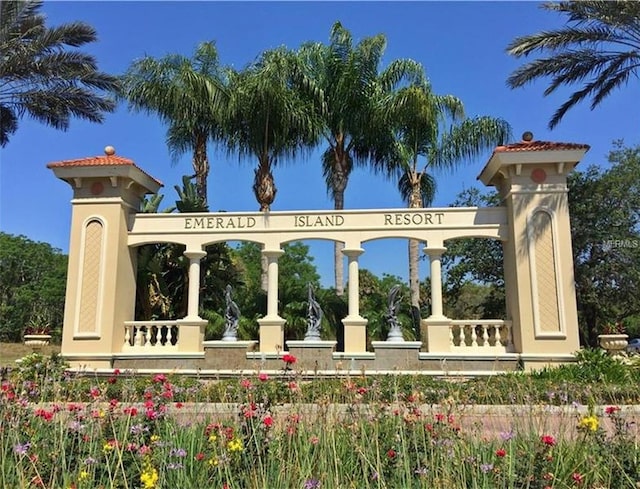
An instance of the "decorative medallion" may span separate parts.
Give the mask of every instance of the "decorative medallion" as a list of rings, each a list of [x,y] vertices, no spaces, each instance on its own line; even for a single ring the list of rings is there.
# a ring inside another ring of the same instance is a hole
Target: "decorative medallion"
[[[102,182],[94,182],[91,186],[91,191],[92,195],[101,195],[104,190],[104,186]]]
[[[539,184],[544,183],[547,177],[546,172],[544,169],[540,168],[535,168],[531,173],[531,180],[536,183]]]

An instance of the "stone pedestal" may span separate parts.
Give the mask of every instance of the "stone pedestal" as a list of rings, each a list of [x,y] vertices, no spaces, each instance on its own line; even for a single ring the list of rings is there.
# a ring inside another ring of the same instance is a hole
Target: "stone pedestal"
[[[334,363],[332,355],[337,343],[336,341],[308,340],[301,341],[291,340],[286,342],[290,354],[294,355],[297,359],[296,367],[306,371],[329,370],[334,368]]]
[[[416,341],[390,342],[391,341],[376,341],[372,342],[375,353],[375,361],[376,369],[383,370],[419,370],[419,352],[422,342]]]
[[[258,342],[254,340],[248,341],[208,341],[204,342],[204,349],[205,355],[203,368],[208,369],[231,370],[244,370],[248,368],[247,356],[247,352],[253,350]]]

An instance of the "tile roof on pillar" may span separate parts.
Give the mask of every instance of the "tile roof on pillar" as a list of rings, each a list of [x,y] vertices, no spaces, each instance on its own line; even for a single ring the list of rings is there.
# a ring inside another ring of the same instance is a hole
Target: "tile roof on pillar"
[[[103,156],[97,156],[66,160],[48,163],[46,168],[60,168],[83,167],[110,166],[129,166],[135,168],[161,186],[162,186],[162,182],[161,182],[150,175],[135,164],[133,160],[112,154],[107,154]]]

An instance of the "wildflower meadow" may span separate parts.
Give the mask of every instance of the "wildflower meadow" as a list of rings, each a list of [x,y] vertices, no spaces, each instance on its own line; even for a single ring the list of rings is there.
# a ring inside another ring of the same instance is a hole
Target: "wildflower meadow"
[[[281,371],[248,373],[232,379],[188,378],[166,374],[145,375],[115,370],[106,375],[70,374],[59,359],[32,355],[24,358],[18,367],[4,373],[0,393],[0,483],[2,488],[94,489],[99,488],[157,489],[162,488],[260,488],[332,489],[345,488],[601,488],[622,489],[640,487],[639,435],[636,423],[640,418],[637,366],[620,364],[597,353],[577,364],[532,374],[521,373],[478,379],[435,379],[424,376],[379,376],[357,375],[312,379],[295,370],[295,357],[288,355]]]

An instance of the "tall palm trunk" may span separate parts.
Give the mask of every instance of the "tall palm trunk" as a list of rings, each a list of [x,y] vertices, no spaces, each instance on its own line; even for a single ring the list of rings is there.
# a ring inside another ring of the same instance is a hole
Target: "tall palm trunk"
[[[334,163],[331,180],[332,184],[332,190],[334,201],[334,210],[344,210],[344,194],[348,183],[349,173],[349,166],[346,153],[340,144],[334,148]],[[344,280],[343,257],[344,242],[335,241],[334,244],[334,259],[335,287],[336,293],[339,297],[344,294]]]
[[[274,202],[277,191],[271,169],[271,162],[268,155],[264,154],[259,157],[259,165],[255,172],[253,190],[260,207],[260,212],[270,212],[270,205]],[[268,289],[268,258],[262,253],[261,260],[261,289],[266,292]]]
[[[419,241],[411,238],[408,243],[409,267],[409,271],[410,293],[412,316],[414,323],[414,331],[419,331],[420,323],[420,290],[419,267]],[[412,189],[409,201],[409,208],[414,209],[422,207],[421,190],[421,174],[413,172],[411,174],[411,185]]]
[[[209,171],[209,163],[207,153],[207,134],[200,131],[195,134],[195,142],[193,156],[193,167],[195,172],[196,188],[198,196],[205,204],[208,202],[207,196],[207,182]]]

